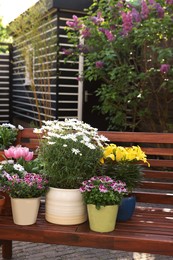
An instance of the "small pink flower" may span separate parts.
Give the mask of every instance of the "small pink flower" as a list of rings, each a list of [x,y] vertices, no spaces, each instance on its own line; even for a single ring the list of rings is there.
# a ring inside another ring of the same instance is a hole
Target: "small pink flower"
[[[160,68],[160,72],[162,73],[166,73],[165,74],[169,72],[170,68],[170,65],[168,64],[162,64]]]
[[[105,186],[101,184],[100,186],[99,184],[99,188],[100,192],[105,193],[109,192],[108,191],[108,190]]]
[[[95,63],[97,69],[98,68],[103,68],[104,64],[104,62],[100,61],[98,61]]]
[[[28,152],[28,154],[24,157],[25,161],[31,161],[33,159],[34,153],[32,152]]]

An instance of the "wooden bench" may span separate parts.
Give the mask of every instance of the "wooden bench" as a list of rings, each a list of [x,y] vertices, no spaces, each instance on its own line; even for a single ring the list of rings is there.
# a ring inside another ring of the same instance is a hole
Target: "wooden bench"
[[[2,245],[2,254],[4,258],[10,259],[12,254],[12,240],[35,242],[40,243],[57,244],[73,246],[87,247],[107,249],[120,250],[135,252],[141,252],[173,256],[173,133],[156,133],[100,132],[109,138],[113,142],[119,145],[135,145],[139,144],[148,156],[151,167],[144,169],[144,179],[140,187],[134,191],[138,202],[132,219],[126,222],[118,222],[114,231],[109,233],[99,233],[90,231],[88,222],[79,225],[69,226],[64,226],[52,224],[47,222],[44,217],[44,202],[41,206],[38,218],[36,224],[29,226],[19,226],[14,224],[11,215],[0,216],[0,238]],[[18,138],[18,142],[25,146],[35,149],[38,145],[37,135],[33,133],[33,129],[25,129]]]

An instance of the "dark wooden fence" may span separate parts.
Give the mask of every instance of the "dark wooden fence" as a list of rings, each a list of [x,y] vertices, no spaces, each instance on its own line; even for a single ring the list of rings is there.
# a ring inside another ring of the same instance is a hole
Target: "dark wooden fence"
[[[0,43],[0,124],[2,123],[6,123],[11,121],[10,110],[10,102],[11,84],[11,51],[12,47],[11,44],[5,43]]]

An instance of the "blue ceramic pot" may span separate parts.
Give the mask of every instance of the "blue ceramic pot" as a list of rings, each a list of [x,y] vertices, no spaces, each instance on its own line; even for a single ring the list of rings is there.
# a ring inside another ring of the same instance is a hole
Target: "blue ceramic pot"
[[[121,204],[119,206],[117,218],[117,221],[123,221],[121,222],[125,221],[128,221],[132,216],[134,212],[136,203],[136,199],[135,196],[129,196],[131,197],[127,197],[123,198]]]

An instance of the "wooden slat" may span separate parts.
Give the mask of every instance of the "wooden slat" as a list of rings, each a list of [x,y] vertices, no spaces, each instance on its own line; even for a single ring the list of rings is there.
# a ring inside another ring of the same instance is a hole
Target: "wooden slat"
[[[160,193],[162,192],[158,193],[151,192],[139,191],[135,191],[132,193],[134,193],[138,202],[150,203],[157,204],[162,204],[173,205],[173,192],[171,193]]]
[[[153,170],[150,168],[146,169],[148,170],[143,170],[144,176],[146,178],[162,179],[173,179],[173,171],[166,171],[162,170],[162,171]]]
[[[167,168],[172,167],[173,167],[173,160],[169,160],[159,159],[148,159],[148,163],[149,162],[151,166],[162,167],[169,167]]]
[[[140,188],[149,189],[164,190],[173,190],[173,183],[165,182],[158,182],[149,180],[147,181],[142,181],[141,185],[140,183]]]
[[[171,133],[157,133],[133,132],[121,132],[103,131],[99,131],[99,134],[102,134],[108,138],[112,142],[123,142],[146,143],[153,143],[157,144],[161,143],[168,144],[173,144],[173,134]]]
[[[124,222],[117,222],[115,230],[113,232],[105,233],[92,232],[89,228],[88,222],[79,225],[69,226],[62,226],[48,223],[45,219],[43,214],[39,214],[36,224],[28,226],[15,225],[13,222],[12,217],[5,217],[0,216],[0,239],[6,240],[10,239],[13,240],[34,242],[43,243],[77,246],[119,250],[125,250],[133,252],[144,252],[156,254],[173,255],[173,221],[172,217],[173,211],[162,208],[155,208],[155,210],[151,207],[136,207],[135,213],[130,221]]]
[[[141,145],[142,150],[148,155],[156,155],[154,156],[158,155],[167,156],[172,156],[173,159],[173,148],[156,148],[150,147],[152,148],[148,147],[150,148],[142,147]]]

